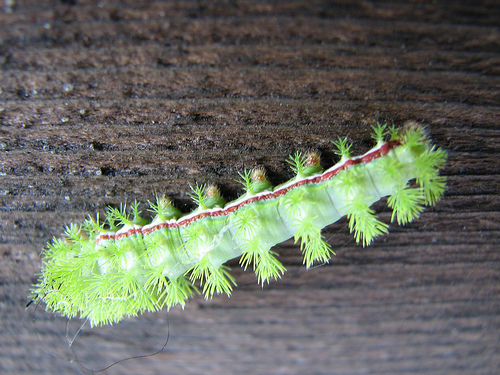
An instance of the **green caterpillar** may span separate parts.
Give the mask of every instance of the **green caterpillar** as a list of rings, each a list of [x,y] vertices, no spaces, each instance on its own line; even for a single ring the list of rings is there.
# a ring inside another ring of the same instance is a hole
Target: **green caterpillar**
[[[347,215],[350,229],[358,243],[368,246],[375,237],[388,232],[388,225],[378,220],[370,206],[383,197],[388,196],[387,204],[393,211],[392,220],[397,219],[398,224],[405,224],[417,218],[426,205],[432,205],[441,198],[445,190],[445,177],[438,175],[447,158],[445,151],[430,144],[423,130],[417,127],[409,128],[402,132],[379,124],[373,127],[377,146],[360,157],[351,157],[346,137],[335,142],[341,161],[323,172],[317,153],[297,153],[288,160],[297,177],[275,188],[267,181],[264,171],[258,168],[240,174],[246,194],[227,205],[214,186],[195,186],[191,195],[198,206],[196,210],[186,215],[174,207],[168,199],[160,197],[150,205],[156,216],[151,223],[140,217],[137,203],[131,206],[132,215],[127,215],[125,208],[110,208],[105,223],[89,219],[81,226],[69,224],[62,239],[55,238],[42,253],[43,263],[38,283],[33,286],[34,301],[44,300],[47,309],[71,318],[77,316],[88,318],[92,326],[117,322],[128,316],[134,316],[145,311],[155,311],[178,304],[183,305],[200,287],[207,299],[218,293],[230,294],[235,283],[225,262],[238,257],[243,268],[252,267],[260,284],[281,277],[285,269],[270,248],[292,237],[299,243],[307,269],[315,262],[327,262],[334,252],[321,236],[321,229]],[[387,133],[391,140],[383,142]]]

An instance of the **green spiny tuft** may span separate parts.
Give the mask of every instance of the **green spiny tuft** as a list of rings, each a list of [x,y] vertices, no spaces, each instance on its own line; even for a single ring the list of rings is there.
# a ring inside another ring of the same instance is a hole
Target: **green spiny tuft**
[[[439,148],[436,149],[434,146],[421,153],[419,157],[415,159],[416,181],[424,190],[427,205],[434,205],[443,195],[446,188],[446,178],[439,175],[439,169],[443,168],[447,158],[447,152]]]
[[[292,170],[296,175],[296,179],[300,179],[305,177],[304,172],[306,165],[306,156],[301,152],[297,151],[294,155],[290,155],[288,160],[287,161],[290,166]]]
[[[418,217],[423,210],[424,209],[425,199],[424,193],[422,188],[410,188],[406,187],[395,192],[388,198],[388,206],[394,210],[391,217],[391,221],[393,221],[396,216],[399,225],[404,225],[409,222]]]
[[[289,192],[282,198],[282,203],[285,208],[284,212],[288,220],[292,220],[294,218],[299,217],[299,218],[303,216],[304,210],[302,206],[304,203],[305,192],[300,189],[293,189]]]
[[[116,220],[114,214],[111,209],[111,207],[108,207],[108,209],[106,212],[106,218],[104,224],[104,226],[108,226],[109,230],[115,232],[119,229],[117,222],[120,220]]]
[[[317,261],[321,263],[326,263],[330,260],[331,256],[336,254],[332,250],[329,244],[322,239],[321,228],[315,225],[313,221],[314,218],[305,218],[300,221],[298,229],[294,236],[295,243],[301,240],[301,250],[304,256],[303,263],[309,268]]]
[[[99,217],[99,213],[97,213],[95,221],[94,218],[89,215],[87,219],[85,221],[82,227],[85,231],[91,234],[96,234],[100,233],[105,230],[104,229],[104,223],[100,223]]]
[[[150,222],[149,221],[141,217],[141,211],[139,210],[140,202],[134,201],[134,202],[131,206],[132,215],[133,215],[132,223],[138,225],[142,226],[147,224]]]
[[[372,125],[373,132],[371,135],[373,139],[377,142],[377,146],[379,146],[384,143],[384,138],[388,131],[387,126],[386,124],[382,125],[378,122],[377,121],[377,125]]]
[[[419,154],[427,149],[428,145],[427,139],[424,131],[422,128],[413,126],[406,129],[401,137],[403,142],[406,147],[410,149],[415,153]]]
[[[194,187],[190,184],[189,186],[192,191],[192,193],[187,193],[198,206],[198,211],[202,211],[207,209],[206,205],[205,204],[206,200],[205,191],[206,186],[205,184],[199,185],[197,182]]]
[[[245,270],[251,263],[258,280],[258,283],[262,285],[269,282],[271,278],[276,279],[281,278],[286,269],[280,261],[276,258],[277,254],[264,247],[258,239],[253,238],[241,246],[243,253],[240,259],[240,263]]]
[[[157,267],[155,268],[151,268],[146,271],[147,280],[145,284],[145,290],[149,292],[151,295],[156,296],[157,301],[155,308],[157,310],[161,309],[163,305],[166,305],[168,309],[178,304],[183,308],[184,308],[186,301],[198,292],[197,288],[188,280],[183,276],[178,277],[176,280],[169,280],[164,274],[164,269]]]
[[[255,211],[251,209],[243,209],[243,212],[237,212],[234,220],[234,224],[237,229],[234,238],[239,241],[245,241],[251,238],[256,234],[257,230],[258,217]]]
[[[120,208],[111,207],[108,207],[108,221],[110,225],[115,226],[116,221],[117,222],[121,225],[132,225],[132,221],[128,218],[128,216],[126,212],[126,204],[120,204]]]
[[[378,220],[370,206],[360,199],[353,199],[348,206],[348,213],[349,227],[351,232],[355,232],[354,236],[357,243],[361,241],[364,247],[370,244],[375,237],[388,232],[388,225]]]
[[[252,185],[253,187],[253,182],[251,178],[252,170],[248,170],[246,169],[242,172],[238,172],[238,173],[241,178],[241,180],[237,180],[238,183],[242,184],[247,195],[251,195],[256,194],[253,192]]]
[[[216,268],[212,265],[207,257],[203,257],[190,271],[190,278],[194,283],[196,280],[200,280],[200,284],[203,285],[203,292],[206,298],[210,298],[215,294],[225,293],[230,296],[232,289],[231,284],[236,285],[235,281],[228,271],[230,267],[222,266]]]
[[[70,225],[66,227],[64,234],[69,241],[74,242],[80,242],[81,238],[81,229],[78,225],[71,223]]]
[[[446,177],[439,175],[437,171],[433,176],[431,175],[418,179],[417,182],[423,187],[425,195],[426,205],[430,206],[434,204],[441,199],[446,189]]]
[[[197,257],[204,256],[204,250],[208,248],[211,244],[207,243],[207,238],[210,238],[210,234],[209,230],[206,226],[199,223],[194,223],[193,225],[186,227],[183,233],[184,247],[187,255]]]
[[[361,173],[359,166],[354,166],[339,173],[336,181],[342,193],[347,197],[354,197],[357,193],[360,188],[366,184],[366,174]]]
[[[335,152],[335,154],[341,156],[341,160],[342,162],[346,160],[350,159],[351,155],[350,148],[351,150],[352,145],[348,144],[347,137],[342,138],[340,137],[339,136],[337,141],[332,141],[332,143],[336,146],[337,150],[333,152]]]
[[[165,303],[169,308],[174,306],[178,304],[184,307],[186,301],[199,291],[197,289],[189,280],[182,276],[175,280],[169,280],[165,288]]]
[[[395,125],[391,125],[388,129],[390,134],[390,141],[396,141],[400,139],[399,130]]]
[[[376,171],[382,176],[381,179],[382,184],[385,186],[393,184],[394,181],[398,181],[398,177],[400,176],[403,171],[404,167],[400,160],[393,158],[385,158],[380,161],[377,165]]]

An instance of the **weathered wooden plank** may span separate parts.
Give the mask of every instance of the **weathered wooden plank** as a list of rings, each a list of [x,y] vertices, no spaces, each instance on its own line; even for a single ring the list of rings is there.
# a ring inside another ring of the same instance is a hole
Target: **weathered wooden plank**
[[[193,207],[187,195],[189,182],[216,182],[227,198],[235,199],[242,190],[235,181],[243,167],[266,166],[273,184],[284,182],[292,175],[284,159],[295,150],[320,149],[325,167],[336,162],[329,141],[348,134],[357,154],[371,148],[370,125],[377,121],[424,124],[436,144],[450,151],[446,170],[449,189],[443,201],[406,227],[390,226],[390,233],[365,249],[355,245],[343,219],[324,231],[337,254],[328,265],[305,271],[293,240],[276,248],[288,270],[283,279],[260,288],[251,272],[242,272],[236,260],[231,263],[238,285],[231,299],[221,296],[207,302],[198,296],[182,310],[175,308],[169,313],[151,314],[120,327],[81,334],[74,345],[79,356],[91,369],[162,347],[168,327],[171,334],[166,349],[157,356],[118,364],[106,373],[281,374],[416,374],[495,374],[500,367],[500,258],[497,245],[500,232],[499,110],[500,9],[494,1],[407,2],[305,1],[132,1],[112,2],[23,0],[5,4],[0,19],[0,297],[1,308],[0,373],[79,373],[75,366],[47,354],[47,350],[68,358],[64,321],[55,324],[38,308],[35,329],[30,320],[34,309],[23,312],[29,287],[40,267],[39,250],[67,224],[104,210],[108,204],[152,199],[155,193],[167,193],[184,212]],[[390,222],[390,215],[382,203],[374,206],[384,221]]]

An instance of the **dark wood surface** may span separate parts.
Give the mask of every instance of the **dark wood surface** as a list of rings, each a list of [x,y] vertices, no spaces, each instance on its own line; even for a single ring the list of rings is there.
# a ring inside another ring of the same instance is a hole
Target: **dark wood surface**
[[[371,148],[370,125],[378,121],[402,125],[413,121],[425,125],[434,142],[450,152],[445,171],[449,187],[444,199],[407,227],[390,226],[390,233],[365,249],[353,243],[344,219],[324,231],[337,254],[329,264],[307,271],[301,264],[299,249],[289,241],[276,248],[288,270],[283,279],[261,288],[252,272],[244,272],[232,262],[238,286],[230,299],[221,295],[208,302],[197,296],[182,310],[151,314],[111,329],[80,333],[73,346],[85,366],[96,369],[119,359],[160,349],[168,331],[170,340],[161,354],[114,365],[107,374],[497,374],[500,370],[500,197],[499,137],[500,131],[500,8],[497,1],[430,1],[398,2],[293,0],[285,1],[5,1],[0,16],[0,294],[0,374],[67,374],[87,372],[49,352],[70,359],[64,323],[31,306],[25,311],[28,291],[40,266],[39,253],[51,237],[59,235],[67,225],[119,203],[151,200],[155,193],[167,193],[184,212],[193,207],[187,196],[189,183],[217,182],[229,200],[242,192],[235,180],[244,167],[264,166],[275,185],[292,177],[285,158],[296,150],[320,149],[325,167],[335,163],[330,140],[349,135],[358,154]],[[374,206],[387,223],[391,217],[382,201]]]

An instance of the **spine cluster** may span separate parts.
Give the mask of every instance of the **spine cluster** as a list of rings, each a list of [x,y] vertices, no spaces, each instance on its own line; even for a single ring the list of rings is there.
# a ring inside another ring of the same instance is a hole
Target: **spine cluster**
[[[43,252],[43,265],[38,284],[32,289],[36,299],[44,300],[48,309],[69,317],[81,316],[89,319],[91,325],[109,324],[146,311],[154,311],[179,304],[184,306],[186,300],[201,289],[207,299],[218,293],[230,294],[235,283],[225,262],[238,257],[243,268],[252,267],[260,284],[281,277],[285,268],[271,249],[275,245],[292,237],[300,244],[305,266],[309,268],[316,262],[327,262],[334,252],[321,236],[321,229],[346,215],[356,241],[367,247],[375,237],[388,232],[388,225],[377,218],[370,206],[383,197],[388,196],[387,204],[393,210],[392,219],[403,225],[417,218],[426,205],[432,205],[443,196],[446,179],[438,174],[447,158],[446,152],[431,145],[421,128],[410,128],[399,134],[397,129],[379,125],[373,128],[377,146],[362,156],[350,157],[350,146],[345,138],[334,142],[341,161],[323,172],[317,153],[297,153],[288,160],[296,176],[291,180],[275,188],[267,181],[264,171],[258,168],[239,174],[246,194],[227,205],[215,186],[194,186],[191,195],[198,208],[186,215],[174,207],[168,199],[160,197],[150,205],[156,216],[151,223],[141,217],[136,203],[127,214],[126,208],[109,208],[105,222],[89,219],[82,225],[69,224],[63,237],[54,239]],[[391,140],[383,141],[388,132]]]

